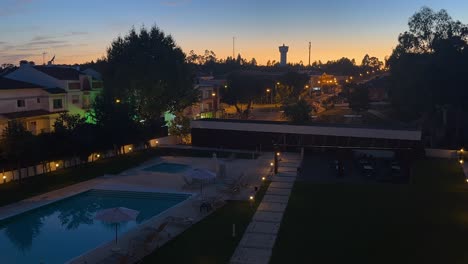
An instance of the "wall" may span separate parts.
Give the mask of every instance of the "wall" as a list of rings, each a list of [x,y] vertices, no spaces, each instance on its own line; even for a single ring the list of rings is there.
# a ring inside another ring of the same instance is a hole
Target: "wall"
[[[425,153],[427,157],[444,158],[457,158],[457,150],[438,149],[425,149]]]

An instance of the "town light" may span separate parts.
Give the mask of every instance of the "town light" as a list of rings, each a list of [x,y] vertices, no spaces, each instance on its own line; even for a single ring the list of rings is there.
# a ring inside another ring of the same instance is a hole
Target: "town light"
[[[59,163],[55,163],[55,167],[58,168],[59,167]]]
[[[216,95],[216,93],[213,92],[212,95],[214,98]]]
[[[115,101],[116,103],[120,103],[122,101],[120,99],[116,99]]]
[[[468,182],[468,179],[466,179],[466,182]]]
[[[280,152],[277,152],[276,155],[279,156],[280,156]]]
[[[3,180],[6,180],[6,175],[3,175]]]
[[[133,150],[132,149],[132,147],[129,147],[129,151]]]
[[[274,166],[274,163],[272,162],[271,161],[270,166]]]
[[[249,198],[249,200],[253,201],[254,200],[254,196],[251,195]]]
[[[268,87],[266,90],[267,94],[268,93],[271,91]]]
[[[96,157],[99,158],[100,156],[100,154],[97,154]]]
[[[460,159],[459,162],[460,164],[464,164],[464,160],[462,159]]]
[[[266,177],[262,177],[262,181],[265,181],[266,179]]]
[[[160,141],[156,140],[156,144],[159,144],[159,142]]]

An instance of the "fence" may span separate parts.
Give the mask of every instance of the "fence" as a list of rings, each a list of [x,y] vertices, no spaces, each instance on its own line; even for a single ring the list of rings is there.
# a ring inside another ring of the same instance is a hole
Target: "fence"
[[[85,163],[93,162],[103,158],[109,158],[115,156],[115,151],[111,150],[108,151],[96,153],[89,154],[87,161],[83,162],[81,159],[77,158],[62,160],[53,161],[22,168],[20,169],[22,178],[25,178],[50,172],[65,168],[71,167]],[[150,147],[154,148],[161,144],[174,144],[177,142],[177,138],[173,136],[168,136],[154,139],[148,141]],[[19,179],[19,170],[12,170],[10,171],[3,171],[1,175],[0,184],[1,184]],[[132,152],[141,150],[145,148],[144,144],[138,145],[128,144],[130,145],[124,145],[122,149],[124,154]]]

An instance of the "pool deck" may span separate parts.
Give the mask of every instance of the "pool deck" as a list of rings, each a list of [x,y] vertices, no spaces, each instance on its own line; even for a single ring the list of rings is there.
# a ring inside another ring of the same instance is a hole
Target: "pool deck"
[[[92,189],[100,189],[180,193],[191,193],[192,197],[154,217],[126,233],[121,235],[118,246],[124,254],[131,244],[133,238],[145,236],[144,230],[148,227],[157,228],[168,216],[183,217],[191,217],[195,223],[201,220],[209,214],[200,212],[199,208],[200,194],[200,189],[184,189],[183,173],[166,173],[146,171],[143,169],[161,162],[186,164],[194,168],[201,168],[215,171],[215,161],[211,158],[181,157],[173,157],[167,156],[155,158],[117,175],[107,175],[40,195],[9,205],[0,208],[0,220],[62,199]],[[227,160],[217,159],[225,162],[227,177],[234,177],[244,173],[246,186],[238,193],[232,196],[224,194],[224,199],[248,199],[254,187],[261,183],[261,177],[267,175],[270,169],[269,164],[273,153],[266,153],[257,159],[248,160],[244,159]],[[116,246],[112,240],[100,246],[72,259],[67,263],[118,263],[119,259],[115,257],[116,253],[111,250]],[[172,239],[189,227],[173,224],[164,229],[167,231],[149,252],[139,252],[136,258],[140,258]],[[221,194],[214,183],[203,187],[203,196],[215,197]]]

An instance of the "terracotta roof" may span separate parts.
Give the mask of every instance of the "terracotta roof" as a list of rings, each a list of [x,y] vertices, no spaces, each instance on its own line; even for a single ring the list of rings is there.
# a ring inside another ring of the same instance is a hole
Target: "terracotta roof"
[[[79,80],[80,71],[73,68],[68,67],[64,67],[44,66],[34,66],[35,69],[55,78],[61,80]]]
[[[0,90],[4,90],[21,89],[40,88],[42,88],[42,86],[25,82],[21,81],[19,81],[3,77],[0,77]]]
[[[52,114],[58,114],[67,111],[49,112],[50,111],[39,109],[41,110],[34,110],[18,112],[6,113],[0,114],[3,116],[7,118],[8,119],[27,118],[28,117],[40,116]]]

